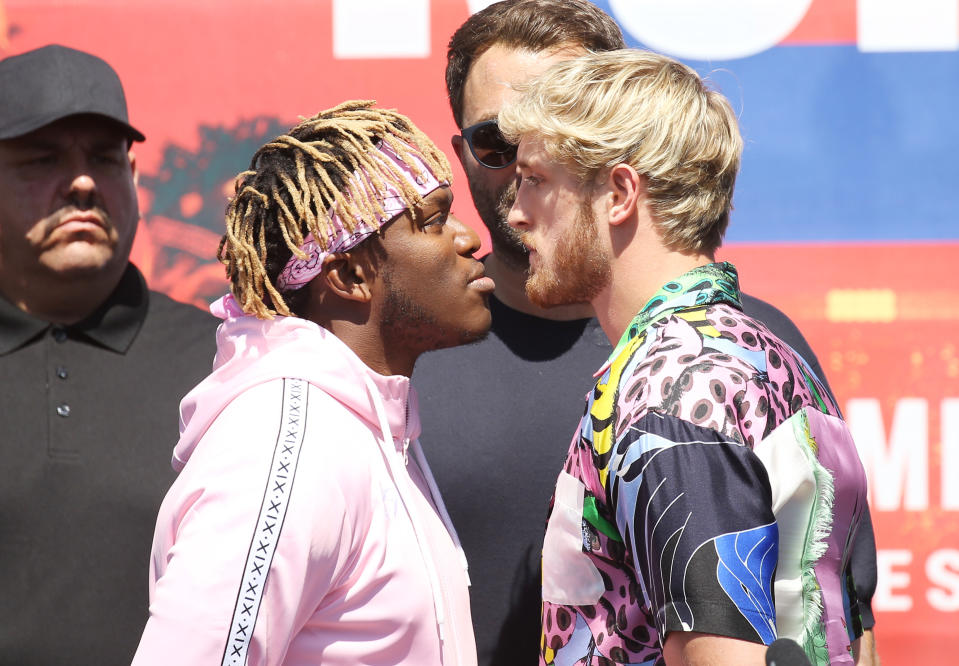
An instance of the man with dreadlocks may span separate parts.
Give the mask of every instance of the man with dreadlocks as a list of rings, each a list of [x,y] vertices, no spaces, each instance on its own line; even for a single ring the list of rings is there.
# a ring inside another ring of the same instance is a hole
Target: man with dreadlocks
[[[233,290],[210,308],[222,319],[213,373],[186,396],[181,406],[181,436],[172,463],[180,473],[161,507],[155,532],[150,585],[150,614],[134,664],[185,664],[476,664],[464,557],[417,440],[420,416],[408,378],[420,353],[482,338],[491,323],[486,298],[494,286],[472,254],[479,246],[477,234],[448,215],[452,200],[448,162],[434,145],[401,114],[350,101],[309,119],[262,147],[238,179],[219,253]]]

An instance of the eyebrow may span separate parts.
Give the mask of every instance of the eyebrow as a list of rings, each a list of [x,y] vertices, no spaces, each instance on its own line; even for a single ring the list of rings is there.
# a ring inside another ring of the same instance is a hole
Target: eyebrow
[[[14,149],[24,151],[30,150],[51,151],[59,148],[57,143],[49,140],[36,137],[18,137],[9,142]]]
[[[63,144],[57,141],[36,137],[21,137],[11,141],[14,149],[24,151],[58,151],[64,148]],[[100,152],[112,150],[122,150],[126,153],[126,148],[123,140],[115,140],[111,138],[98,138],[89,144],[87,148],[93,152]]]
[[[471,123],[467,126],[472,126],[480,123],[489,121],[493,120],[494,121],[498,120],[499,112],[489,112],[481,115]]]
[[[449,185],[442,185],[423,197],[424,204],[428,199],[430,203],[443,207],[442,206],[447,204],[451,206],[454,199],[453,191]]]
[[[435,206],[441,210],[445,208],[447,213],[451,211],[454,196],[449,186],[441,187],[425,195],[421,203],[407,210],[411,212],[415,209],[417,215],[424,215],[426,206]]]

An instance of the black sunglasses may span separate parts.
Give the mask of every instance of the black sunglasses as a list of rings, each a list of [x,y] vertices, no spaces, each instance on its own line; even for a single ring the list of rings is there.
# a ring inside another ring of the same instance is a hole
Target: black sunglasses
[[[496,120],[488,120],[473,125],[461,131],[461,135],[467,144],[474,158],[483,166],[492,169],[501,169],[510,166],[517,160],[517,146],[507,142],[500,131]]]

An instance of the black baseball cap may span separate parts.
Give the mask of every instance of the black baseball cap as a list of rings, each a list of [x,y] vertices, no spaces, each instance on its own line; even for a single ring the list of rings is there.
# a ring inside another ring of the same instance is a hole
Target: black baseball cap
[[[129,124],[125,96],[118,76],[111,66],[99,57],[74,49],[58,45],[50,45],[0,60],[0,140],[18,137],[66,117],[81,114],[99,115],[120,125],[133,141],[145,141],[144,135]]]

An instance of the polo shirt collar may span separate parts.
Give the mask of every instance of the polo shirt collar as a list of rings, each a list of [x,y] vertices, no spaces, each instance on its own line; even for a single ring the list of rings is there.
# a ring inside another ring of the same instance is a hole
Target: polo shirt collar
[[[49,326],[49,322],[36,319],[25,313],[4,298],[0,297],[0,355],[8,353],[22,346],[43,332]]]
[[[144,279],[133,264],[128,264],[117,286],[105,302],[89,316],[78,323],[62,327],[73,336],[83,336],[104,347],[123,354],[128,350],[140,329],[147,313],[149,294]],[[6,354],[22,346],[51,327],[51,323],[25,313],[5,299],[0,298],[0,354]]]

